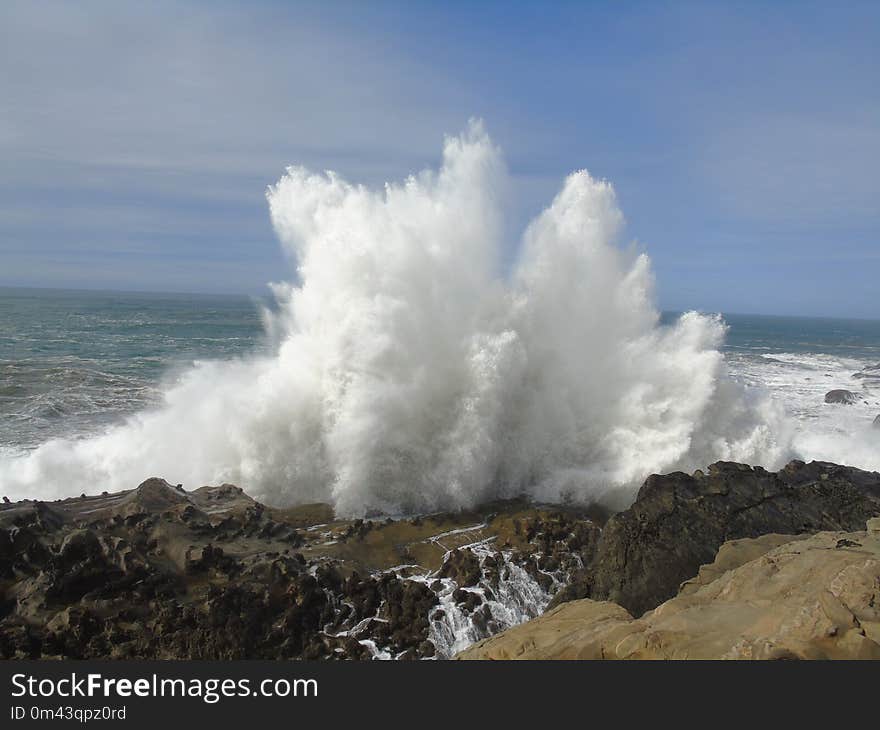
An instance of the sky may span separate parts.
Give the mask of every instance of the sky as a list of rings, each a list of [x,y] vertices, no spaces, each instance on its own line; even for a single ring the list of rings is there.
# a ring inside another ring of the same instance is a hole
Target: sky
[[[377,185],[439,163],[443,134],[460,132],[471,117],[480,117],[505,154],[512,178],[511,231],[516,231],[551,201],[566,174],[582,167],[614,184],[627,224],[624,237],[648,251],[655,266],[659,303],[662,309],[880,318],[880,3],[461,2],[58,2],[4,0],[0,7],[0,285],[155,291],[266,294],[266,283],[292,277],[271,227],[264,192],[292,164],[335,170],[349,180]]]

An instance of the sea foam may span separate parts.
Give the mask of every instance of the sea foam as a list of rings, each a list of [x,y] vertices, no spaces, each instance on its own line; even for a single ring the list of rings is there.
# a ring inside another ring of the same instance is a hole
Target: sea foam
[[[602,500],[616,506],[627,503],[648,473],[702,467],[717,459],[732,459],[776,467],[790,454],[788,426],[773,401],[732,381],[720,351],[725,329],[720,318],[689,312],[670,325],[660,327],[649,257],[619,243],[623,219],[611,185],[582,171],[569,175],[555,199],[526,229],[513,270],[503,273],[506,172],[501,155],[478,121],[461,135],[445,139],[442,166],[377,190],[349,183],[334,173],[316,174],[295,166],[267,193],[271,217],[280,240],[297,263],[296,282],[273,287],[279,305],[265,319],[274,344],[271,356],[197,364],[164,392],[162,404],[90,439],[48,441],[30,454],[0,462],[0,489],[11,497],[47,498],[88,491],[129,488],[153,473],[190,487],[232,481],[268,504],[330,501],[340,514],[407,513],[468,506],[488,499],[524,494],[543,500]]]

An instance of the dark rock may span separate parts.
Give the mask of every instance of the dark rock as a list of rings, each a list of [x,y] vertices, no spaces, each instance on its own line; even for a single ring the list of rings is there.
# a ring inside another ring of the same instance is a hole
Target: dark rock
[[[852,377],[856,379],[861,379],[871,381],[880,380],[880,364],[866,367],[862,371],[855,373]]]
[[[482,604],[483,600],[479,593],[458,588],[453,593],[453,599],[465,613],[469,613]]]
[[[574,572],[570,577],[568,584],[566,585],[554,595],[547,607],[548,611],[563,603],[588,597],[593,596],[593,588],[592,571],[587,569],[581,569]]]
[[[225,554],[222,548],[213,545],[209,543],[200,550],[196,550],[195,556],[192,551],[188,551],[186,559],[186,571],[189,573],[198,573],[207,571],[212,569],[224,573],[231,573],[235,571],[238,566],[237,561],[232,557]]]
[[[710,466],[708,475],[695,477],[681,472],[647,478],[632,507],[612,517],[604,527],[595,557],[577,591],[571,590],[565,598],[586,597],[613,600],[637,617],[675,595],[681,582],[696,575],[701,564],[711,563],[720,545],[727,540],[760,536],[767,533],[798,534],[829,530],[853,531],[863,529],[867,519],[880,514],[880,474],[828,463],[794,461],[777,473],[730,462],[719,462]]]
[[[856,403],[859,399],[858,395],[848,390],[842,389],[836,389],[827,392],[824,398],[825,403],[834,404],[841,404],[850,405]]]
[[[57,556],[57,562],[59,570],[71,570],[76,563],[102,558],[102,546],[94,531],[84,529],[72,532],[65,537]]]
[[[476,555],[471,550],[455,549],[449,554],[438,575],[442,578],[450,578],[462,587],[470,587],[476,585],[482,574],[480,563]]]

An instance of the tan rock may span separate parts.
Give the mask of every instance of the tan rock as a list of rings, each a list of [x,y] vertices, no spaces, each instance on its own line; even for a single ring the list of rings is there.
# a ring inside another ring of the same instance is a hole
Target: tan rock
[[[719,550],[713,563],[701,566],[697,576],[681,584],[678,595],[686,595],[696,592],[699,588],[712,582],[729,570],[733,570],[765,554],[773,549],[791,542],[808,538],[809,534],[797,535],[783,535],[772,533],[752,539],[731,540],[723,544]]]
[[[759,659],[783,658],[840,659],[880,659],[880,530],[872,519],[867,532],[822,532],[810,537],[769,535],[752,540],[738,540],[725,543],[713,564],[702,567],[698,576],[683,584],[680,594],[636,620],[614,603],[584,600],[567,603],[534,620],[472,646],[457,657],[463,659]]]

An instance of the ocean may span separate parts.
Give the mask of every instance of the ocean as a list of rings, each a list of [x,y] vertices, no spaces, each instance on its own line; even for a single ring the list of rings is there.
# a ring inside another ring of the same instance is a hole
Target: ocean
[[[248,297],[0,288],[0,448],[8,452],[33,449],[51,438],[86,438],[138,411],[160,403],[162,383],[201,359],[226,359],[258,352],[264,343],[257,301]]]
[[[176,381],[201,363],[271,356],[272,346],[266,336],[262,312],[269,300],[227,295],[197,295],[21,289],[0,289],[0,458],[14,459],[53,439],[88,440],[139,413],[162,406],[163,395]],[[748,388],[764,391],[785,410],[807,443],[817,445],[816,458],[833,458],[820,445],[831,436],[847,438],[854,433],[870,431],[873,419],[880,413],[880,381],[857,379],[852,376],[880,362],[880,321],[728,314],[722,316],[728,328],[722,351],[732,378]],[[825,392],[843,387],[860,394],[854,405],[825,404]],[[679,314],[663,313],[662,322],[670,326]]]

